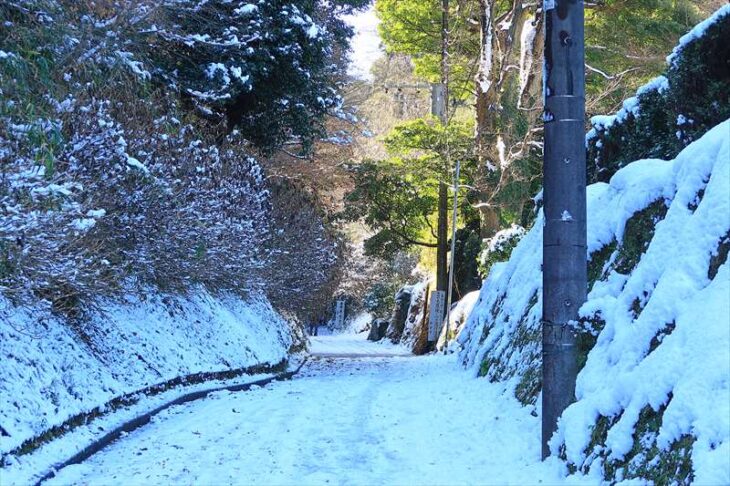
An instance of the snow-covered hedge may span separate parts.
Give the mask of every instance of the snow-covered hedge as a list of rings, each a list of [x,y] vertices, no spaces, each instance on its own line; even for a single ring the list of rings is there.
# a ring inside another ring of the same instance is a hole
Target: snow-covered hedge
[[[683,37],[667,60],[668,66],[666,73],[653,80],[638,90],[636,96],[625,101],[621,110],[613,116],[597,116],[592,119],[593,128],[586,138],[589,180],[607,182],[618,169],[635,160],[652,157],[668,159],[673,158],[687,145],[730,116],[730,5],[725,5]]]
[[[647,159],[629,164],[614,175],[609,183],[593,183],[588,190],[588,258],[592,285],[587,302],[581,309],[581,366],[576,389],[577,402],[565,411],[551,447],[563,456],[572,467],[611,480],[639,477],[663,483],[668,479],[706,484],[726,484],[730,479],[730,348],[730,266],[727,262],[730,239],[730,119],[685,148],[674,161]],[[464,331],[458,338],[463,346],[462,361],[475,372],[494,380],[514,380],[516,395],[525,403],[536,403],[540,389],[540,344],[542,215],[515,249],[509,262],[494,279],[488,279]]]
[[[479,270],[482,275],[488,275],[492,266],[496,263],[508,260],[514,248],[527,231],[521,226],[513,224],[510,227],[499,231],[492,237],[484,241],[484,247],[478,257]]]
[[[274,365],[286,358],[292,342],[292,330],[262,297],[245,301],[233,295],[214,296],[200,289],[186,297],[149,293],[145,299],[130,296],[122,301],[97,300],[95,308],[84,319],[64,320],[38,308],[18,308],[0,296],[0,424],[2,435],[0,453],[5,454],[77,414],[90,411],[116,397],[179,377],[203,372],[228,371],[265,363]]]
[[[271,302],[296,314],[311,293],[329,284],[339,253],[334,234],[325,227],[318,206],[290,183],[266,177],[261,159],[252,157],[251,140],[205,111],[203,105],[179,94],[194,86],[192,71],[213,73],[208,87],[222,96],[221,71],[199,63],[216,55],[227,61],[227,77],[239,69],[267,71],[272,66],[256,64],[261,52],[243,59],[227,57],[230,49],[244,56],[232,26],[227,33],[194,36],[194,25],[167,25],[193,16],[200,21],[199,29],[216,30],[222,22],[247,23],[247,37],[280,21],[281,12],[271,5],[245,8],[244,2],[168,0],[81,2],[73,0],[21,0],[0,3],[0,288],[0,293],[17,303],[49,302],[54,311],[72,315],[81,311],[83,303],[98,295],[120,295],[130,283],[179,292],[198,284],[243,295],[274,288],[287,298]],[[199,56],[173,79],[165,74],[164,54],[177,56],[181,51],[158,46],[189,42]],[[295,39],[306,38],[316,25],[309,14],[303,12],[288,17],[296,26]],[[273,51],[277,41],[273,33],[262,52]],[[232,96],[250,85],[245,83],[227,93]],[[196,15],[195,4],[206,7]]]

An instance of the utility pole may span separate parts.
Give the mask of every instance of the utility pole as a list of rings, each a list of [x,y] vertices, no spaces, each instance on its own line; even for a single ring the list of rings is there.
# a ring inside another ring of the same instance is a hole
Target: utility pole
[[[446,295],[451,293],[450,273],[448,263],[448,185],[443,181],[439,181],[437,244],[437,268],[436,289],[431,293],[428,337],[427,342],[432,343],[436,342],[443,323],[444,316],[447,312]],[[431,114],[439,119],[446,133],[445,129],[448,123],[448,85],[442,82],[431,84]],[[386,93],[391,89],[399,91],[403,89],[414,89],[419,90],[428,86],[420,83],[414,84],[384,84],[383,87]],[[448,66],[446,62],[448,36],[448,32],[444,29],[444,46],[442,64],[442,81],[448,81]],[[448,29],[448,0],[444,0],[446,10],[443,18],[444,26]],[[450,163],[447,146],[444,162],[445,173],[450,170]],[[455,183],[455,199],[458,190],[458,173],[459,167],[457,163],[457,174]],[[452,240],[452,268],[453,266],[453,249],[454,243]],[[457,204],[456,198],[453,204]],[[456,218],[454,212],[454,223]]]
[[[450,316],[454,280],[455,266],[455,239],[457,223],[458,200],[458,196],[460,173],[460,161],[457,159],[455,170],[453,185],[453,205],[452,220],[451,237],[450,260],[448,278],[448,287],[446,308],[445,331],[445,337],[443,350],[445,355],[447,349],[449,336]]]
[[[449,70],[449,56],[448,52],[449,42],[449,0],[442,0],[441,4],[442,16],[441,43],[441,84],[443,85],[444,93],[445,109],[441,115],[441,119],[444,124],[446,123],[448,117],[447,108],[448,110]]]
[[[439,186],[439,194],[437,212],[438,217],[437,236],[437,266],[436,289],[431,293],[428,335],[427,341],[435,345],[442,327],[444,316],[446,312],[446,296],[448,284],[448,270],[447,266],[448,248],[447,232],[448,190],[446,183],[440,179]],[[445,83],[432,84],[431,91],[431,112],[433,116],[438,118],[445,129],[448,119],[447,89]],[[448,168],[448,160],[444,155],[444,166]]]
[[[585,96],[584,61],[584,0],[544,0],[545,20],[544,81],[545,91],[544,194],[543,198],[545,221],[543,243],[543,328],[542,459],[550,455],[548,442],[556,429],[558,417],[574,401],[577,370],[576,337],[572,324],[578,320],[578,310],[585,301],[587,292],[586,219],[586,168],[584,138]]]

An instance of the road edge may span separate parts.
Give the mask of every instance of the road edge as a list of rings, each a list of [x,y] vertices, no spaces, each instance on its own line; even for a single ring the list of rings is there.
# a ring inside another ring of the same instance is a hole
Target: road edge
[[[39,486],[44,482],[52,478],[63,468],[83,462],[110,445],[125,434],[133,431],[149,423],[154,416],[171,407],[198,400],[207,397],[211,392],[228,391],[232,392],[247,391],[255,386],[264,386],[275,381],[283,381],[288,380],[295,376],[309,360],[306,356],[294,370],[283,372],[272,376],[247,383],[225,386],[214,387],[209,389],[186,393],[159,406],[120,425],[84,448],[65,461],[54,466],[33,484]]]

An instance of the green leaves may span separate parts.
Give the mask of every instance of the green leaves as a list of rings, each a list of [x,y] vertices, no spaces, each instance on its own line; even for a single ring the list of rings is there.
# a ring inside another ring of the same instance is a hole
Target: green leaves
[[[352,220],[362,220],[376,232],[365,244],[366,253],[388,259],[398,251],[414,246],[435,247],[436,237],[435,225],[438,197],[438,185],[442,181],[450,185],[452,176],[451,169],[447,164],[447,152],[452,163],[458,158],[462,163],[462,180],[471,181],[476,165],[473,151],[472,130],[470,124],[455,122],[445,127],[432,118],[410,120],[396,126],[383,141],[391,156],[385,160],[364,162],[355,169],[355,188],[348,196],[344,218]]]
[[[422,54],[440,52],[441,22],[440,0],[412,1],[390,0],[378,0],[375,5],[376,11],[381,21],[378,29],[388,51],[400,52],[418,56]]]
[[[366,253],[387,259],[398,251],[412,245],[432,246],[435,239],[434,232],[423,232],[431,223],[429,218],[436,208],[437,200],[437,185],[432,179],[420,177],[413,171],[414,165],[383,164],[375,162],[365,162],[355,170],[355,188],[347,197],[347,206],[345,217],[351,220],[363,219],[365,223],[376,231],[375,235],[367,240],[365,245]]]
[[[663,70],[666,54],[680,36],[700,20],[697,10],[689,0],[606,0],[595,8],[586,10],[586,63],[605,74],[589,71],[586,81],[587,96],[596,100],[592,112],[604,112],[613,110],[639,86]],[[626,70],[631,70],[623,75]]]
[[[268,155],[290,139],[300,139],[305,152],[310,149],[314,140],[324,134],[323,117],[342,103],[336,92],[335,77],[344,71],[344,58],[336,54],[347,49],[347,42],[352,31],[340,18],[340,14],[362,4],[362,0],[332,4],[321,1],[297,0],[262,0],[254,4],[243,0],[213,0],[201,3],[195,0],[179,0],[173,4],[164,4],[150,21],[149,42],[139,43],[152,62],[152,74],[193,102],[201,111],[225,114],[229,127],[239,129],[243,136]]]
[[[448,180],[449,175],[445,169],[445,157],[447,153],[452,160],[472,160],[474,156],[472,123],[453,121],[445,127],[433,117],[427,117],[407,121],[398,125],[385,137],[384,142],[389,153],[409,159],[418,158],[423,166],[429,168]]]
[[[413,60],[416,75],[431,82],[438,82],[440,78],[441,46],[441,0],[379,0],[374,4],[377,14],[381,22],[378,29],[387,51],[408,54]],[[449,57],[452,97],[459,99],[467,99],[471,94],[476,65],[474,61],[479,55],[478,1],[461,3],[452,2],[450,14],[450,53]]]

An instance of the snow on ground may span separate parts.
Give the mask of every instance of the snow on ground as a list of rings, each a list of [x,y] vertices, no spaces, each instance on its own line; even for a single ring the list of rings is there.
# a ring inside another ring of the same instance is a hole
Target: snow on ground
[[[402,356],[412,354],[406,347],[394,344],[387,340],[383,340],[376,343],[367,340],[367,333],[351,334],[344,333],[338,334],[314,336],[310,336],[310,345],[309,350],[311,354],[318,356],[347,356],[351,357],[366,356]]]
[[[273,365],[286,358],[292,339],[288,325],[264,299],[245,301],[233,296],[214,296],[200,289],[186,297],[166,296],[152,292],[144,298],[128,296],[123,302],[99,300],[85,319],[69,323],[42,309],[17,308],[0,297],[0,426],[3,430],[0,452],[4,454],[39,434],[79,413],[87,412],[116,397],[181,376],[201,372],[230,370],[267,362]]]
[[[115,410],[111,413],[98,418],[69,432],[62,437],[42,446],[31,454],[19,456],[4,456],[5,463],[0,470],[0,482],[3,486],[36,484],[41,477],[76,454],[97,441],[116,428],[160,406],[189,393],[252,382],[273,376],[272,374],[260,374],[258,375],[244,375],[230,380],[217,380],[186,386],[177,387],[157,395],[140,397],[139,401],[131,405]],[[295,369],[298,363],[292,363],[289,369]]]
[[[619,461],[631,454],[642,409],[662,413],[660,428],[641,438],[645,451],[654,446],[665,452],[670,444],[687,435],[696,438],[690,450],[697,484],[730,484],[730,299],[730,263],[721,255],[720,243],[727,240],[730,228],[730,119],[716,126],[670,161],[650,159],[633,162],[615,173],[609,184],[597,183],[588,187],[588,253],[600,263],[599,275],[579,313],[592,325],[596,340],[577,379],[576,402],[565,411],[552,444],[554,453],[563,443],[568,461],[593,471],[601,469],[604,458]],[[495,380],[522,378],[521,389],[539,391],[540,313],[542,302],[541,275],[543,218],[542,211],[532,229],[520,242],[498,276],[485,282],[476,306],[459,338],[462,360],[475,374],[482,373]],[[604,444],[592,446],[594,425],[600,416],[613,419]],[[665,215],[645,213],[648,222],[636,224],[625,239],[629,219],[652,205],[663,204]],[[604,263],[597,252],[607,249]],[[640,456],[634,463],[643,464]]]
[[[453,356],[367,358],[355,359],[313,358],[297,378],[242,393],[217,393],[204,400],[177,407],[161,414],[149,425],[133,433],[81,464],[62,469],[47,485],[82,484],[406,484],[564,484],[564,467],[555,459],[540,463],[540,421],[506,392],[504,386],[472,378],[459,367]],[[315,340],[323,349],[346,349],[342,340]],[[570,481],[598,482],[593,479],[571,477]]]

